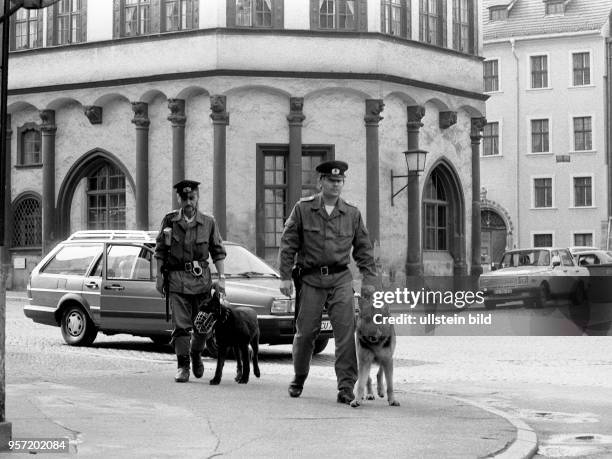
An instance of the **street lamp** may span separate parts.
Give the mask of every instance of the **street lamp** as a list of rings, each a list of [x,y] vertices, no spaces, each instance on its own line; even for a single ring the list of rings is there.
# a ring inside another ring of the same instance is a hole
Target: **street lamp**
[[[426,158],[428,152],[424,150],[418,149],[413,149],[402,152],[404,153],[407,166],[408,175],[414,174],[419,175],[423,172],[425,168]]]
[[[406,276],[406,285],[413,290],[418,290],[422,284],[423,271],[421,237],[421,218],[420,214],[421,204],[420,200],[419,177],[421,173],[425,170],[425,166],[427,151],[417,148],[413,148],[404,152],[408,171],[408,215],[407,230],[408,234],[407,241]]]

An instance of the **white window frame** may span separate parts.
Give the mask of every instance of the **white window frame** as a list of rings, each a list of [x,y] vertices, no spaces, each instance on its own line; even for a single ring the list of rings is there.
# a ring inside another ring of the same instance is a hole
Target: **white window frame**
[[[484,90],[484,62],[495,61],[497,61],[498,71],[498,89],[495,91],[483,91],[487,94],[495,94],[503,92],[502,87],[502,65],[501,63],[502,61],[500,57],[487,57],[483,63],[483,90]]]
[[[575,230],[571,232],[571,242],[570,246],[578,246],[575,242],[575,235],[580,234],[590,234],[592,238],[592,244],[594,247],[595,239],[595,231],[592,229],[586,229],[582,230]]]
[[[592,49],[574,49],[569,51],[568,59],[569,65],[568,64],[569,70],[569,80],[568,88],[587,88],[594,87],[593,68],[593,53]],[[579,53],[589,53],[590,75],[590,83],[585,85],[573,85],[573,55]]]
[[[498,158],[503,156],[503,147],[502,142],[503,124],[501,119],[494,119],[490,120],[487,120],[487,123],[498,123],[498,149],[499,153],[496,155],[484,155],[484,135],[481,140],[480,157],[483,158]]]
[[[549,247],[540,247],[543,248],[554,248],[556,245],[555,241],[556,239],[555,231],[553,230],[540,230],[536,231],[531,231],[530,234],[530,243],[531,247],[535,248],[535,241],[534,239],[536,235],[546,235],[550,234],[552,237],[551,246]]]
[[[574,173],[570,174],[571,201],[571,209],[593,209],[597,207],[595,199],[596,195],[595,190],[595,175],[591,172],[587,172],[583,173]],[[587,177],[591,178],[591,206],[577,206],[575,200],[574,178],[583,178]]]
[[[526,132],[528,132],[528,150],[527,154],[536,156],[541,155],[552,155],[553,153],[552,144],[553,146],[553,121],[551,115],[544,115],[540,116],[533,116],[527,119],[527,128]],[[531,124],[533,120],[548,120],[548,151],[540,152],[533,152],[532,131]]]
[[[595,115],[591,113],[573,113],[569,115],[568,125],[570,134],[569,136],[569,154],[583,154],[596,153],[597,151],[595,131]],[[583,117],[591,117],[591,150],[575,150],[575,139],[574,122],[574,118],[580,118]]]
[[[525,87],[529,91],[533,91],[550,90],[553,88],[552,83],[551,60],[550,57],[550,53],[546,52],[536,52],[527,54],[527,83]],[[535,88],[531,87],[532,80],[531,79],[532,74],[531,63],[531,58],[540,56],[545,56],[547,63],[547,87]]]
[[[555,189],[556,191],[555,175],[551,174],[546,175],[534,175],[530,176],[531,198],[531,210],[547,210],[556,209]],[[551,207],[536,207],[535,202],[535,179],[551,179]]]

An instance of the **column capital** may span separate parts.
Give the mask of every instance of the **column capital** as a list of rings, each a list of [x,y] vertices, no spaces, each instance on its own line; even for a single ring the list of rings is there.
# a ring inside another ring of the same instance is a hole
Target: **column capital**
[[[148,104],[144,102],[132,102],[132,109],[134,113],[134,118],[130,121],[134,124],[139,128],[148,128],[150,124],[150,121],[148,117]]]
[[[409,129],[418,129],[423,126],[422,119],[425,115],[425,107],[421,105],[415,105],[411,106],[407,106],[407,114],[408,120],[407,125]]]
[[[303,110],[304,98],[302,97],[290,97],[290,112],[287,118],[290,124],[301,125],[306,116],[303,114]]]
[[[479,143],[482,137],[482,130],[487,123],[486,117],[471,117],[471,123],[470,138],[473,143]]]
[[[226,96],[222,95],[210,95],[210,106],[211,112],[210,117],[213,121],[213,124],[229,125],[229,114],[226,110]]]
[[[55,110],[40,110],[39,115],[42,121],[40,128],[43,133],[56,133],[57,127],[55,124]]]
[[[457,111],[440,111],[439,114],[439,125],[440,129],[446,129],[456,124],[457,120]]]
[[[83,107],[85,116],[88,118],[89,122],[93,125],[102,124],[103,116],[103,111],[102,107],[98,106],[89,105]]]
[[[168,107],[170,111],[170,115],[166,118],[172,123],[172,126],[184,126],[186,122],[185,109],[185,99],[180,99],[168,98]]]
[[[366,112],[364,118],[366,125],[373,125],[378,126],[378,123],[384,118],[380,114],[383,110],[385,105],[382,99],[365,99],[366,107]]]

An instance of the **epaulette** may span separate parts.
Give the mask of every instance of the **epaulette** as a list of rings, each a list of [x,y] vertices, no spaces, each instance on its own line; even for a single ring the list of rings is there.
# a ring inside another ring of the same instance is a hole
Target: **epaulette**
[[[301,198],[300,201],[301,202],[305,202],[312,201],[314,200],[316,196],[315,195],[311,195],[311,196]]]
[[[349,206],[357,208],[357,205],[351,202],[344,200],[344,203]]]
[[[178,209],[174,209],[166,214],[165,217],[172,217],[178,214],[179,212],[179,210]]]

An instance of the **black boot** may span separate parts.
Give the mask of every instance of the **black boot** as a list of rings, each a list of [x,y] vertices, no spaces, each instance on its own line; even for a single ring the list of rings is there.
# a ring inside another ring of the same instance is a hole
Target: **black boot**
[[[175,377],[175,381],[181,383],[189,381],[190,360],[188,355],[178,355],[177,358],[177,365],[178,369]]]
[[[304,383],[308,375],[295,375],[292,381],[289,386],[288,391],[290,397],[296,398],[300,396],[302,392]]]
[[[352,389],[347,388],[343,388],[339,390],[337,397],[337,402],[339,403],[346,404],[350,404],[355,398],[354,394]]]
[[[204,367],[203,363],[201,359],[201,352],[190,352],[192,367],[193,375],[197,378],[201,378],[203,375],[204,371]]]

